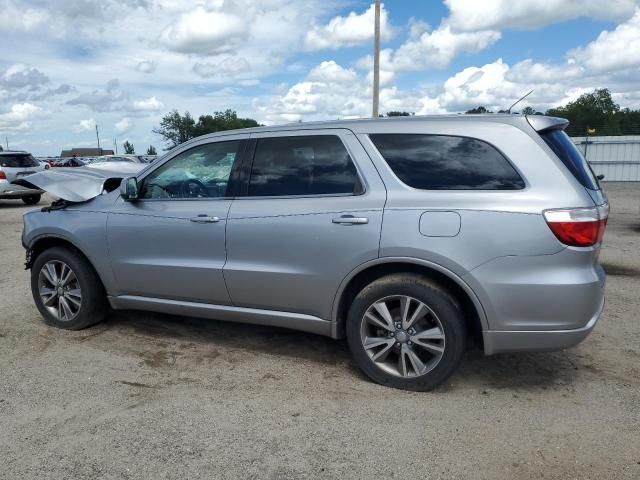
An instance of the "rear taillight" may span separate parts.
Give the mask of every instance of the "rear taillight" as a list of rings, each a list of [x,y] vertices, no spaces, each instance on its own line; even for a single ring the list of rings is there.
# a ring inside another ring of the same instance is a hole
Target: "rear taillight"
[[[7,179],[6,174],[2,171],[0,169],[0,180],[5,180]]]
[[[588,208],[545,210],[544,217],[549,227],[558,239],[563,243],[569,246],[586,247],[594,245],[601,241],[605,230],[609,212],[609,206],[606,204],[598,207]]]

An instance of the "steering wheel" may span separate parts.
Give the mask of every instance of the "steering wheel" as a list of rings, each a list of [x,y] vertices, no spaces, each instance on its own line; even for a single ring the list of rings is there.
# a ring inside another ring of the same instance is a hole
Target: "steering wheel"
[[[160,184],[154,183],[144,183],[141,191],[143,192],[143,198],[172,198],[172,192],[164,186]],[[155,189],[157,189],[164,195],[157,197],[153,191]]]
[[[191,178],[183,181],[180,188],[182,198],[195,198],[208,197],[209,195],[208,191],[205,185],[200,181],[196,179]]]

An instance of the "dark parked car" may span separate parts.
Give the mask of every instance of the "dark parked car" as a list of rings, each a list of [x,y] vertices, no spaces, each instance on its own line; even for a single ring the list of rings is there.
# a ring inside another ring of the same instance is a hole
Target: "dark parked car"
[[[71,157],[69,158],[65,158],[55,161],[52,165],[52,167],[78,167],[85,166],[87,162],[76,157]]]

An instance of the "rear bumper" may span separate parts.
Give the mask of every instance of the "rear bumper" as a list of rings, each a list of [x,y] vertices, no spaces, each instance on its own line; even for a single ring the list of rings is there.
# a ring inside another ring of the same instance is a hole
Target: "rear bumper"
[[[26,196],[42,194],[45,192],[38,189],[31,189],[17,185],[12,184],[5,180],[0,180],[0,199],[18,199]]]
[[[463,277],[479,298],[486,313],[487,323],[483,332],[485,353],[529,351],[549,351],[567,348],[580,343],[592,330],[603,309],[606,278],[604,270],[598,263],[599,247],[585,248],[574,248],[568,247],[553,255],[499,257],[473,270]]]
[[[567,330],[527,331],[495,331],[489,330],[483,332],[484,350],[486,355],[497,354],[495,353],[550,351],[560,350],[578,345],[581,342],[590,334],[603,310],[605,301],[603,296],[600,305],[594,316],[582,328]]]

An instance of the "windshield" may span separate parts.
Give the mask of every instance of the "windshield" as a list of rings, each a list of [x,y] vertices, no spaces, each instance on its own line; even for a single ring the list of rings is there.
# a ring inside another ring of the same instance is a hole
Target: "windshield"
[[[0,166],[8,168],[17,168],[34,167],[39,166],[39,162],[30,154],[21,154],[19,155],[0,155]]]

